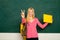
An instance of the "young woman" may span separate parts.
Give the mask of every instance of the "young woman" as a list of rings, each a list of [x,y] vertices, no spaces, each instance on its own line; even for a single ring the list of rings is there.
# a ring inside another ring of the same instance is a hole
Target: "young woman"
[[[37,24],[40,28],[44,29],[48,24],[49,23],[40,24],[42,23],[38,20],[39,19],[35,17],[35,13],[33,8],[31,7],[29,8],[28,9],[27,13],[27,17],[26,19],[24,14],[21,15],[22,19],[22,23],[26,23],[27,21],[27,40],[38,40],[38,33],[36,28]],[[22,11],[22,13],[23,13],[23,12]]]

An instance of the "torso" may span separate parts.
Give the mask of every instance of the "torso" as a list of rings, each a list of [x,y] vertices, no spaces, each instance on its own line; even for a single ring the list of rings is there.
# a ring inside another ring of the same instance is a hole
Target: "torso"
[[[36,29],[37,21],[36,23],[36,18],[32,19],[34,20],[29,20],[28,24],[27,25],[27,38],[29,38],[34,37],[32,38],[38,37],[37,30]]]

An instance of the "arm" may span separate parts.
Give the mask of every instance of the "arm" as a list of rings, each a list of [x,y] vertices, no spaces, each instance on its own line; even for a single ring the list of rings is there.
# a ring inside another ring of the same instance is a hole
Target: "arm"
[[[41,24],[41,23],[37,18],[37,22],[38,26],[42,28],[43,29],[49,24],[47,23]]]
[[[22,22],[23,24],[26,23],[26,19],[24,18],[22,18]]]
[[[21,11],[22,23],[24,24],[26,22],[25,15],[25,10],[21,10]]]

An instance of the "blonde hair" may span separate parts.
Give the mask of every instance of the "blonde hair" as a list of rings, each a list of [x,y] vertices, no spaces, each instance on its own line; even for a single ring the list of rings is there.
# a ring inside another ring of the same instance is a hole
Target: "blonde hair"
[[[28,22],[30,18],[29,19],[30,15],[29,17],[29,11],[32,10],[33,12],[32,18],[35,18],[35,15],[34,8],[30,7],[29,9],[28,7],[27,16],[27,22]]]

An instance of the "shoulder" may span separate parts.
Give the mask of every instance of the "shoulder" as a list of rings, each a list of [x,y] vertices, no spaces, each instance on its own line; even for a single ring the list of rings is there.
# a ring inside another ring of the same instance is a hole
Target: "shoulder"
[[[35,18],[36,22],[38,19],[39,18]]]

